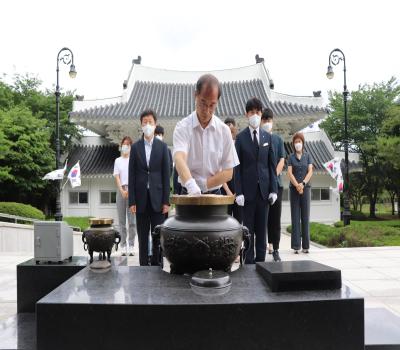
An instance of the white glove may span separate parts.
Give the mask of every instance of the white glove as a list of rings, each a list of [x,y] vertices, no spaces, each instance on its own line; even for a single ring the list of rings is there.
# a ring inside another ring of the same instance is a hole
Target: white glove
[[[190,178],[184,185],[185,189],[186,188],[189,195],[200,195],[201,193],[200,187],[199,187],[194,179],[195,178]]]
[[[245,200],[244,195],[240,195],[238,196],[237,196],[235,200],[237,204],[237,205],[242,206],[244,206]]]
[[[273,205],[277,199],[277,194],[275,193],[270,193],[268,199],[271,205]]]

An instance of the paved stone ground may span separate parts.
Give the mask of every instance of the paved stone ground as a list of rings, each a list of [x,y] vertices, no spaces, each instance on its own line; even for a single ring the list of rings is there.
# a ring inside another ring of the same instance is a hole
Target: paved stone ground
[[[323,248],[313,244],[309,254],[303,254],[295,255],[290,248],[290,236],[282,233],[280,253],[283,261],[295,260],[313,260],[342,270],[343,283],[365,298],[366,308],[384,307],[400,316],[400,247],[346,248],[335,249]],[[0,321],[16,314],[16,265],[33,257],[32,256],[9,253],[0,253]],[[135,250],[135,256],[128,258],[128,264],[132,266],[138,265],[137,244]],[[268,254],[266,260],[272,260],[272,256]],[[81,256],[86,253],[78,251]],[[234,268],[239,268],[236,263]],[[121,254],[118,252],[112,254]]]

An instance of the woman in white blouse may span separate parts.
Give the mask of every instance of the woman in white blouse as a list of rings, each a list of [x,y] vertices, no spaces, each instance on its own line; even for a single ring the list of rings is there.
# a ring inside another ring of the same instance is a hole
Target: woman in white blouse
[[[127,255],[134,256],[134,244],[136,232],[136,220],[135,215],[129,210],[128,199],[128,175],[129,163],[130,149],[133,142],[129,136],[125,136],[121,142],[121,157],[116,158],[114,165],[114,170],[113,174],[116,181],[117,189],[116,201],[119,223],[119,229],[121,236],[121,248],[123,256]],[[127,220],[128,222],[128,231],[127,228]],[[128,238],[127,235],[127,230],[128,232]]]

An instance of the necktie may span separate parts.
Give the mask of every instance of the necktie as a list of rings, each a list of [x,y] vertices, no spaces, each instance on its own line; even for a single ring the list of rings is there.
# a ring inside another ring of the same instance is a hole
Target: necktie
[[[259,146],[257,138],[257,130],[254,130],[253,133],[253,142],[256,149],[258,152]]]

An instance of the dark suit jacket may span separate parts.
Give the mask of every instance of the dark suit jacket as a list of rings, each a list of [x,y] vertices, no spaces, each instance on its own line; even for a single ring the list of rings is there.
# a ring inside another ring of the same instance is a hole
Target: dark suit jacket
[[[258,156],[253,141],[252,136],[248,127],[247,127],[239,133],[236,138],[235,145],[240,163],[234,170],[235,174],[234,180],[235,182],[235,192],[237,196],[243,194],[246,201],[251,201],[255,199],[258,188],[260,188],[263,199],[267,200],[270,193],[278,193],[277,183],[276,168],[273,152],[271,135],[261,128],[259,128],[259,147]]]
[[[170,182],[170,163],[167,144],[155,138],[153,140],[152,150],[150,156],[149,167],[147,167],[144,140],[143,138],[132,145],[130,154],[129,167],[129,206],[136,205],[136,209],[138,213],[145,213],[147,205],[147,184],[149,184],[149,191],[152,207],[155,212],[161,212],[163,204],[169,204]]]
[[[170,166],[169,168],[170,170],[170,174],[169,176],[171,177],[173,173],[173,162],[172,153],[170,149],[168,147],[169,158],[170,164],[169,162]]]

